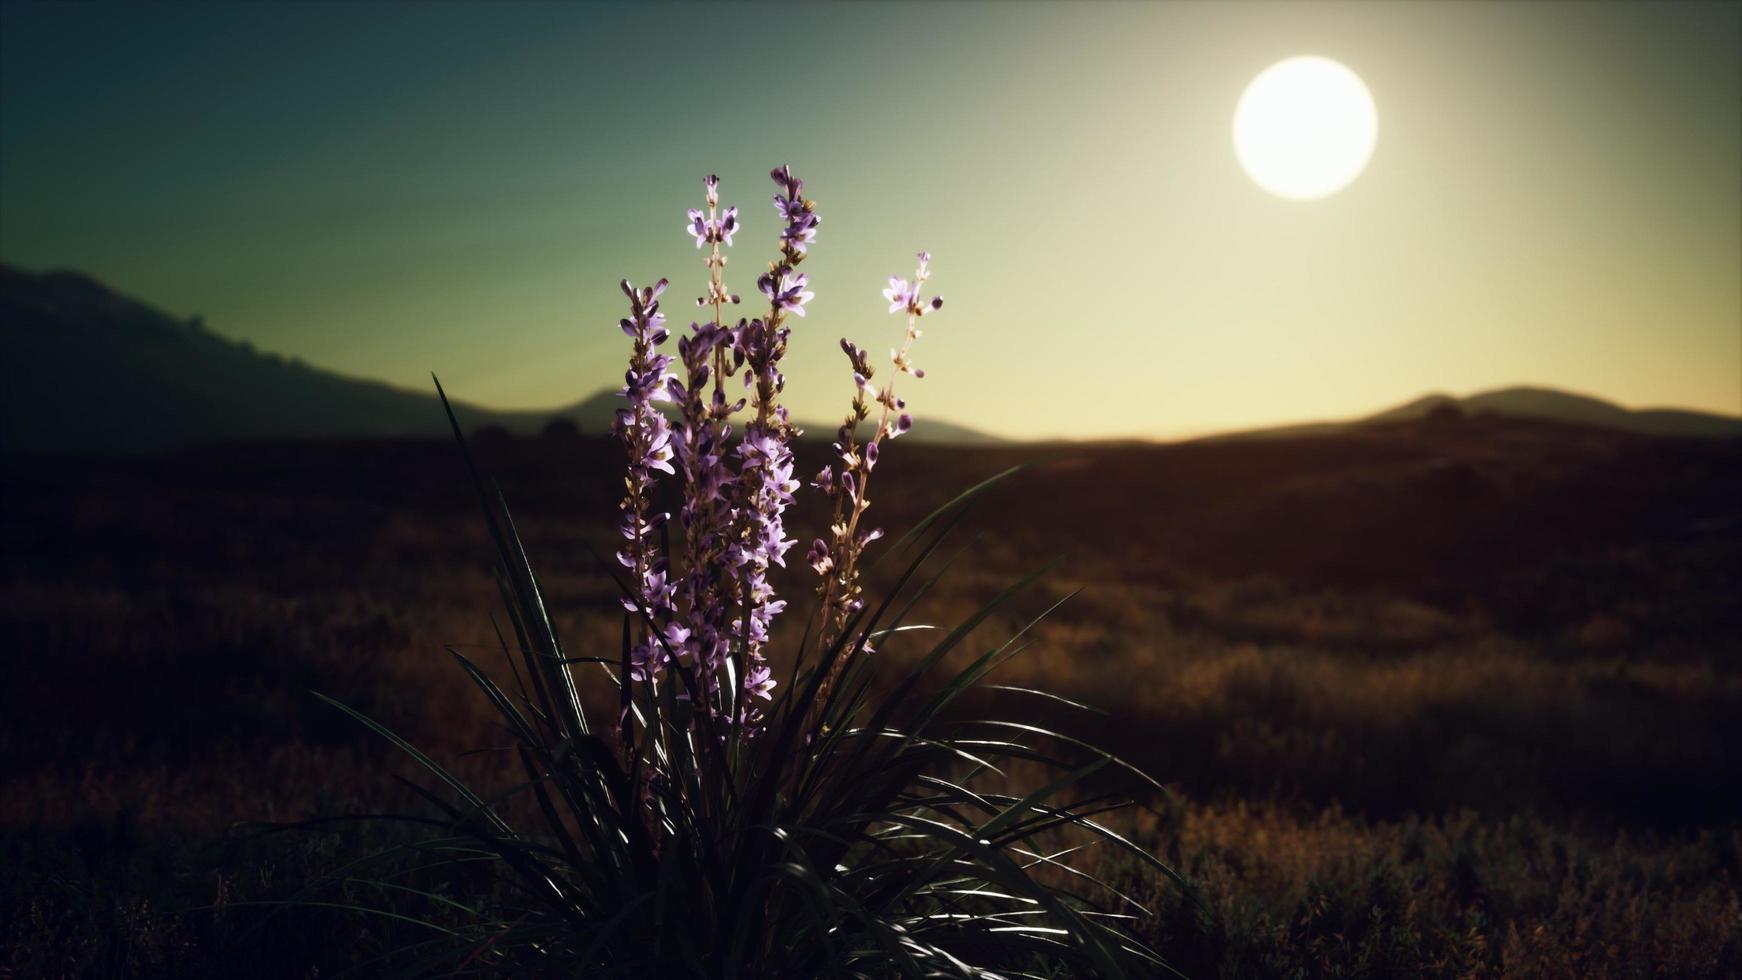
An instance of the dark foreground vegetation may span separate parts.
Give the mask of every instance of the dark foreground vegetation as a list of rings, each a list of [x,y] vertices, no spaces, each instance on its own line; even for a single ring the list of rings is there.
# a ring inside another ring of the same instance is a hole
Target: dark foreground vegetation
[[[1105,716],[1034,707],[1035,720],[1088,735],[1175,788],[1124,828],[1190,879],[1182,892],[1131,866],[1106,868],[1155,910],[1137,931],[1190,976],[1721,977],[1742,971],[1742,668],[1742,442],[1655,440],[1594,429],[1446,416],[1332,435],[1163,447],[1078,447],[993,494],[972,515],[959,559],[923,618],[950,623],[1056,553],[1065,561],[1011,618],[1082,590],[1046,621],[1004,681],[1086,700]],[[5,461],[0,604],[0,976],[377,976],[369,956],[411,938],[393,921],[272,905],[391,831],[352,826],[331,834],[263,834],[240,823],[410,807],[416,802],[391,776],[416,774],[390,747],[307,692],[318,689],[380,719],[482,783],[502,782],[492,714],[442,649],[492,657],[490,547],[453,445],[427,442],[241,446],[124,462],[16,457]],[[571,647],[616,641],[620,615],[588,549],[611,550],[614,448],[559,433],[478,447],[508,497]],[[881,523],[898,531],[958,490],[1040,449],[907,447],[882,465],[897,471],[876,503]],[[463,902],[489,881],[426,881]],[[822,463],[815,446],[800,448],[801,473]],[[800,567],[784,591],[802,596],[810,580]]]

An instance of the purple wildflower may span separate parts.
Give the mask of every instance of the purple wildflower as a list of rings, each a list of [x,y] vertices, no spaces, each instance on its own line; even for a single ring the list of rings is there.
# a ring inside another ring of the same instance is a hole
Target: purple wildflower
[[[723,216],[711,217],[696,209],[689,209],[688,214],[687,230],[695,239],[697,248],[710,244],[722,243],[728,246],[732,245],[732,239],[739,226],[737,219],[737,209],[733,207],[727,209]]]
[[[744,604],[744,611],[733,615],[730,626],[745,651],[746,674],[743,694],[768,698],[773,684],[763,652],[774,617],[784,608],[766,578],[770,565],[785,565],[785,554],[795,542],[784,535],[784,512],[792,504],[798,483],[793,477],[794,459],[787,440],[793,431],[785,408],[776,401],[785,383],[776,366],[785,346],[788,329],[754,318],[740,329],[740,343],[750,372],[746,380],[757,387],[757,415],[747,425],[738,447],[738,477],[734,502],[739,523],[738,536],[726,555],[736,600]]]
[[[770,175],[780,190],[784,192],[784,201],[789,204],[799,199],[803,188],[803,181],[792,174],[788,165],[784,165],[771,171]],[[780,194],[775,197],[777,207],[782,203],[783,198]]]
[[[935,297],[922,303],[919,296],[920,288],[930,275],[929,266],[930,254],[921,251],[918,255],[918,266],[915,278],[911,285],[905,279],[894,276],[889,277],[890,288],[883,290],[882,295],[890,302],[889,313],[893,314],[906,311],[912,320],[942,308],[942,297]]]
[[[682,408],[674,443],[684,479],[684,491],[678,519],[683,532],[686,569],[676,591],[687,631],[683,653],[698,665],[709,699],[709,711],[726,706],[719,688],[731,644],[727,623],[732,602],[724,566],[734,523],[730,494],[733,479],[728,463],[729,417],[745,403],[728,404],[722,383],[730,368],[727,356],[736,339],[736,332],[722,325],[722,306],[740,301],[722,282],[726,261],[720,246],[729,246],[736,223],[736,208],[730,208],[719,218],[718,178],[710,174],[704,182],[708,212],[690,211],[692,222],[699,222],[698,247],[705,239],[711,247],[705,263],[709,271],[709,292],[697,305],[713,305],[714,320],[691,326],[691,334],[678,341],[685,377],[671,380],[668,386]]]
[[[776,263],[789,269],[799,261],[814,241],[820,218],[814,211],[814,202],[802,198],[803,181],[791,175],[789,167],[784,166],[771,172],[771,176],[780,191],[773,198],[776,209],[785,224],[780,237],[784,262]]]
[[[622,393],[630,405],[615,412],[614,431],[623,444],[628,458],[619,530],[626,542],[618,554],[619,561],[632,572],[631,595],[623,603],[631,613],[646,613],[654,626],[642,621],[641,638],[631,651],[631,675],[636,681],[655,682],[665,662],[664,644],[683,644],[688,630],[672,621],[672,586],[665,557],[657,553],[656,534],[669,515],[648,510],[656,471],[672,473],[672,435],[665,418],[653,404],[670,399],[670,357],[658,353],[658,347],[668,338],[658,300],[668,283],[662,279],[656,285],[637,289],[624,279],[620,286],[630,301],[630,316],[619,323],[634,343]]]
[[[893,379],[879,389],[871,381],[874,371],[864,350],[844,338],[840,344],[850,363],[855,385],[853,407],[838,431],[833,448],[839,468],[823,467],[813,484],[834,502],[834,514],[827,539],[816,539],[806,560],[822,579],[818,587],[824,605],[824,625],[818,640],[824,646],[840,637],[849,617],[862,607],[858,560],[865,547],[882,536],[881,529],[861,528],[860,522],[870,503],[867,490],[884,441],[907,433],[913,423],[904,401],[895,395]],[[903,345],[891,351],[891,361],[897,372],[923,378],[924,372],[911,364],[909,354],[912,344],[920,335],[919,318],[942,307],[940,297],[922,303],[918,292],[929,277],[929,253],[920,252],[914,281],[891,277],[883,296],[891,302],[889,313],[906,312],[908,320]],[[881,406],[880,417],[866,444],[858,443],[858,425],[870,418],[872,402]],[[859,647],[869,649],[862,638]]]
[[[903,278],[889,277],[890,288],[883,291],[884,297],[890,301],[888,312],[892,314],[906,309],[913,302],[914,294],[914,288]]]
[[[700,666],[710,694],[717,694],[717,676],[728,653],[728,638],[724,629],[729,603],[723,592],[721,568],[731,523],[731,510],[727,496],[729,477],[726,441],[730,430],[724,419],[729,410],[719,389],[708,395],[715,357],[731,337],[728,331],[713,322],[692,325],[692,334],[679,340],[679,352],[685,369],[683,381],[673,379],[669,385],[680,400],[682,411],[675,438],[679,463],[683,470],[684,488],[678,522],[683,532],[687,567],[678,584],[678,602],[687,631],[684,653]]]
[[[777,278],[773,273],[765,274],[758,279],[758,287],[765,295],[769,296],[775,309],[779,311],[789,311],[801,316],[805,315],[804,306],[815,294],[805,289],[808,278],[805,273],[793,273],[789,271],[781,273]]]
[[[796,271],[814,240],[819,220],[813,202],[802,197],[803,183],[785,165],[769,174],[778,189],[773,201],[784,222],[778,257],[757,283],[770,302],[768,316],[740,322],[733,355],[746,366],[746,385],[753,386],[755,411],[738,446],[738,475],[733,498],[737,522],[727,559],[734,599],[743,605],[728,624],[744,653],[743,698],[770,698],[774,682],[763,652],[772,622],[785,606],[766,579],[770,565],[785,565],[785,554],[796,542],[785,535],[784,514],[798,486],[789,441],[796,432],[780,399],[786,381],[779,369],[791,332],[784,322],[788,313],[802,316],[813,294],[806,289],[808,277]],[[753,725],[756,714],[746,706],[740,706],[740,719]]]
[[[789,221],[781,234],[782,244],[802,254],[806,252],[815,239],[818,220],[816,214],[802,213]]]

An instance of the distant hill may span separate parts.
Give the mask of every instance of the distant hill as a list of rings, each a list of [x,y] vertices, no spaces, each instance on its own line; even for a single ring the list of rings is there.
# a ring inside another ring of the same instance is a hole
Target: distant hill
[[[1328,434],[1363,426],[1425,419],[1437,410],[1445,417],[1491,415],[1583,425],[1654,436],[1679,437],[1717,437],[1742,436],[1742,418],[1682,409],[1658,408],[1631,410],[1594,397],[1547,388],[1518,386],[1486,391],[1461,398],[1441,393],[1427,395],[1373,415],[1349,420],[1308,423],[1239,432],[1208,437],[1212,440],[1267,438]]]
[[[1742,435],[1742,418],[1680,409],[1658,408],[1631,410],[1594,397],[1547,388],[1522,386],[1491,390],[1460,398],[1444,395],[1430,395],[1371,417],[1370,422],[1422,418],[1440,405],[1455,405],[1466,415],[1489,414],[1588,425],[1658,436],[1721,436]]]
[[[415,391],[345,376],[223,338],[196,321],[182,321],[71,271],[33,274],[0,265],[0,449],[31,452],[134,453],[236,441],[446,435],[447,423],[433,391]],[[589,434],[605,431],[619,402],[613,392],[603,391],[578,402],[546,411],[502,411],[456,402],[456,415],[468,430],[497,425],[517,434],[535,434],[556,418],[567,419]],[[914,439],[933,442],[982,443],[997,440],[967,427],[931,421],[914,429]],[[833,424],[804,425],[817,436],[833,432]]]
[[[0,265],[0,449],[31,452],[137,453],[227,442],[266,440],[447,435],[447,425],[433,391],[416,391],[342,375],[221,337],[195,321],[182,321],[71,271],[35,274]],[[1331,433],[1359,426],[1422,419],[1432,413],[1491,414],[1587,425],[1657,436],[1742,436],[1742,418],[1668,408],[1630,410],[1596,398],[1544,388],[1512,387],[1461,397],[1434,393],[1374,415],[1351,420],[1311,423],[1214,436],[1211,440],[1272,438]],[[460,402],[455,411],[468,431],[495,425],[516,434],[534,434],[556,419],[567,419],[585,433],[603,433],[620,403],[613,391],[602,391],[575,403],[542,411],[500,411]],[[998,439],[968,427],[927,419],[913,431],[915,440],[953,444],[994,444]],[[800,422],[811,436],[828,438],[836,428],[833,422]]]

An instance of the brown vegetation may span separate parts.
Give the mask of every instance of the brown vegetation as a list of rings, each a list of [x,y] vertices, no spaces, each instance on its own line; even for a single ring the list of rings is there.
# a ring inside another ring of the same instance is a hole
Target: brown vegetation
[[[1152,447],[1073,447],[997,491],[970,519],[963,554],[923,613],[946,623],[1060,551],[1065,561],[997,631],[1078,589],[999,680],[1086,700],[1106,716],[1035,706],[1034,713],[1094,738],[1176,788],[1129,829],[1193,880],[1186,894],[1131,880],[1159,911],[1139,927],[1194,976],[1721,976],[1742,968],[1737,760],[1742,741],[1742,444],[1667,440],[1477,417],[1454,426],[1414,423],[1291,439]],[[0,559],[7,682],[0,690],[0,940],[14,975],[222,974],[246,957],[221,915],[173,910],[282,895],[341,843],[252,841],[225,832],[235,822],[392,807],[405,801],[387,774],[410,772],[385,746],[306,692],[319,689],[377,717],[446,760],[495,744],[490,712],[441,650],[492,650],[489,547],[455,450],[441,442],[236,447],[134,461],[8,460]],[[500,479],[572,649],[617,635],[612,590],[592,558],[610,548],[611,456],[603,443],[563,434],[484,446],[486,467]],[[895,531],[975,481],[1046,449],[896,446],[873,514]],[[324,952],[281,935],[285,976],[345,961],[349,933],[323,919]],[[488,779],[488,752],[457,763]],[[808,595],[803,569],[790,573],[788,594]]]

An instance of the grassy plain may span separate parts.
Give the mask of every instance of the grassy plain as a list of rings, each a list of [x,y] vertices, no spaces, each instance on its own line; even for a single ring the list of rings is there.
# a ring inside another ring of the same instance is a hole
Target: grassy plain
[[[1191,976],[1704,977],[1742,972],[1742,443],[1648,439],[1591,429],[1477,417],[1371,427],[1342,434],[1160,446],[946,448],[895,444],[878,471],[873,515],[897,532],[961,489],[1015,462],[1058,454],[992,494],[963,527],[963,553],[923,612],[945,624],[1056,554],[1064,561],[1010,616],[983,629],[988,643],[1065,593],[1076,592],[1000,679],[1092,703],[1102,716],[1024,703],[1031,715],[1091,737],[1169,784],[1125,828],[1191,879],[1185,893],[1114,867],[1157,911],[1137,927]],[[456,451],[443,441],[240,446],[134,460],[6,459],[0,540],[0,658],[0,976],[326,976],[397,934],[338,914],[276,913],[246,903],[284,897],[359,841],[354,835],[250,837],[234,824],[410,805],[391,774],[412,774],[406,762],[307,692],[317,689],[365,711],[487,783],[494,775],[492,716],[442,648],[487,656],[494,647],[488,543]],[[484,466],[500,480],[573,652],[616,641],[618,614],[589,549],[610,552],[614,457],[603,440],[552,438],[480,445]],[[802,599],[811,579],[796,559],[786,592]],[[824,447],[801,449],[802,473],[821,465]],[[894,641],[880,655],[896,662],[911,654]],[[801,507],[801,533],[822,516]]]

